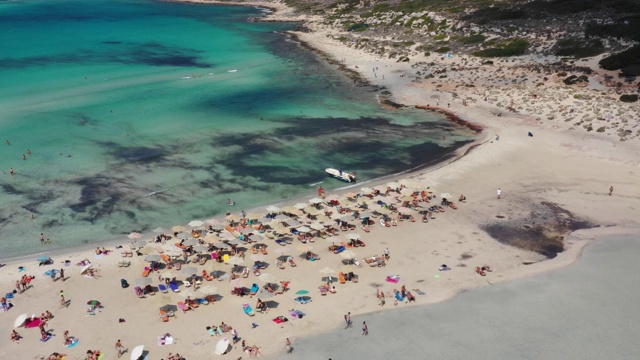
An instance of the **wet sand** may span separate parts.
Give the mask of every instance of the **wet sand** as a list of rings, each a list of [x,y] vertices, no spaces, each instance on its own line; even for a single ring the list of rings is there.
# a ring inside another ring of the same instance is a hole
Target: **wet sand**
[[[640,349],[637,345],[640,329],[636,325],[640,317],[640,309],[637,305],[640,290],[637,285],[640,278],[632,269],[640,252],[640,240],[633,237],[615,237],[596,242],[586,248],[582,257],[573,265],[538,276],[476,289],[462,293],[449,301],[438,304],[401,309],[352,318],[355,326],[348,330],[340,329],[330,333],[296,341],[291,359],[417,359],[422,358],[467,359],[471,357],[479,359],[599,359],[610,358],[631,359],[640,357]],[[370,333],[366,338],[360,335],[362,321],[367,321]]]

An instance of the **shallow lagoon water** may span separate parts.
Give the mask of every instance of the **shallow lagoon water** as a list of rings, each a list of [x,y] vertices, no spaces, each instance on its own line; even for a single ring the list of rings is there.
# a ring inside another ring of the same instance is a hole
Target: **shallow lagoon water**
[[[0,88],[0,221],[2,229],[1,257],[24,254],[117,238],[124,234],[206,218],[232,210],[251,208],[314,192],[317,182],[330,189],[344,185],[324,176],[326,166],[357,171],[362,182],[449,158],[455,149],[471,141],[474,135],[431,113],[409,109],[391,112],[378,106],[374,87],[360,86],[281,34],[296,24],[251,22],[246,19],[261,15],[261,9],[145,1],[102,1],[55,0],[0,3],[0,77],[5,85]],[[41,231],[54,243],[42,248],[38,238]],[[234,198],[238,207],[229,210],[225,199]],[[21,159],[28,149],[32,150],[26,161]],[[17,173],[12,176],[7,172],[11,166]]]

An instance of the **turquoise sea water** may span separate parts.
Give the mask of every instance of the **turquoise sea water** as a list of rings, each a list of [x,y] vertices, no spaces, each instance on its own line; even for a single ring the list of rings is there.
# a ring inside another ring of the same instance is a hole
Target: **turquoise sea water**
[[[377,105],[375,88],[358,85],[282,34],[297,24],[248,22],[248,18],[262,15],[261,9],[145,1],[103,1],[52,0],[42,1],[0,2],[0,197],[1,257],[16,255],[116,238],[124,234],[206,218],[227,211],[226,198],[234,198],[238,209],[255,207],[312,192],[310,185],[322,181],[329,190],[343,184],[326,178],[322,170],[327,166],[358,171],[359,179],[366,180],[420,166],[450,156],[452,150],[470,141],[473,135],[432,114],[416,110],[386,111]],[[38,241],[40,231],[54,242],[43,248]],[[15,175],[9,175],[9,167],[15,168]],[[28,148],[33,153],[23,160]],[[446,144],[440,138],[447,133]]]

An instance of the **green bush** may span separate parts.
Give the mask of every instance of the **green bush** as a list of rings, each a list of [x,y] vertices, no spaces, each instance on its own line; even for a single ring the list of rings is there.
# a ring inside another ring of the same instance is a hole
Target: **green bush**
[[[472,44],[481,43],[485,41],[486,38],[487,37],[481,34],[474,34],[467,37],[462,37],[458,39],[458,41],[464,44]]]
[[[630,95],[625,94],[620,96],[620,101],[628,103],[630,103],[638,101],[638,95],[634,94]]]
[[[555,46],[555,55],[559,56],[579,58],[592,57],[603,53],[605,49],[601,41],[597,39],[580,40],[578,39],[564,39],[558,41]]]
[[[526,40],[518,38],[510,41],[499,44],[495,47],[482,50],[473,53],[474,56],[483,57],[500,57],[519,56],[525,54],[529,44]]]
[[[614,70],[623,69],[640,65],[640,45],[636,45],[636,46],[619,53],[611,55],[607,57],[600,60],[599,64],[603,69],[610,70]]]
[[[450,48],[445,46],[446,47],[441,47],[435,50],[436,52],[441,53],[446,53],[450,51],[451,50]]]

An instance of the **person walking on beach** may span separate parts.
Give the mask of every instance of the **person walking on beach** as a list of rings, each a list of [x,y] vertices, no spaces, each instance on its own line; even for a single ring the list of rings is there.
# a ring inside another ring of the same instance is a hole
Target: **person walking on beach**
[[[61,289],[60,294],[61,307],[66,307],[67,305],[67,303],[64,295],[64,291],[62,290]]]
[[[387,260],[388,261],[390,256],[390,252],[387,246],[384,250],[383,255],[384,253],[385,260]]]
[[[286,338],[286,344],[285,342],[286,348],[286,353],[290,354],[291,352],[292,354],[293,349],[291,345],[291,342],[289,338]]]
[[[65,279],[64,270],[62,267],[60,270],[60,278],[64,283]]]
[[[614,188],[613,186],[610,186],[609,191],[609,196],[613,196],[612,195]]]
[[[352,326],[352,322],[350,314],[350,312],[348,312],[348,313],[344,315],[345,322],[346,324],[345,329],[346,329]]]
[[[44,234],[42,233],[41,232],[40,237],[41,244],[44,244],[45,240]]]
[[[121,343],[121,341],[122,340],[118,339],[115,345],[116,348],[118,352],[118,358],[119,358],[124,354],[125,350],[125,349]]]
[[[501,194],[502,192],[500,188],[498,188],[496,194],[497,194],[497,198],[498,200],[501,199]]]
[[[368,327],[365,321],[363,321],[362,328],[362,332],[361,336],[364,336],[368,335]]]

